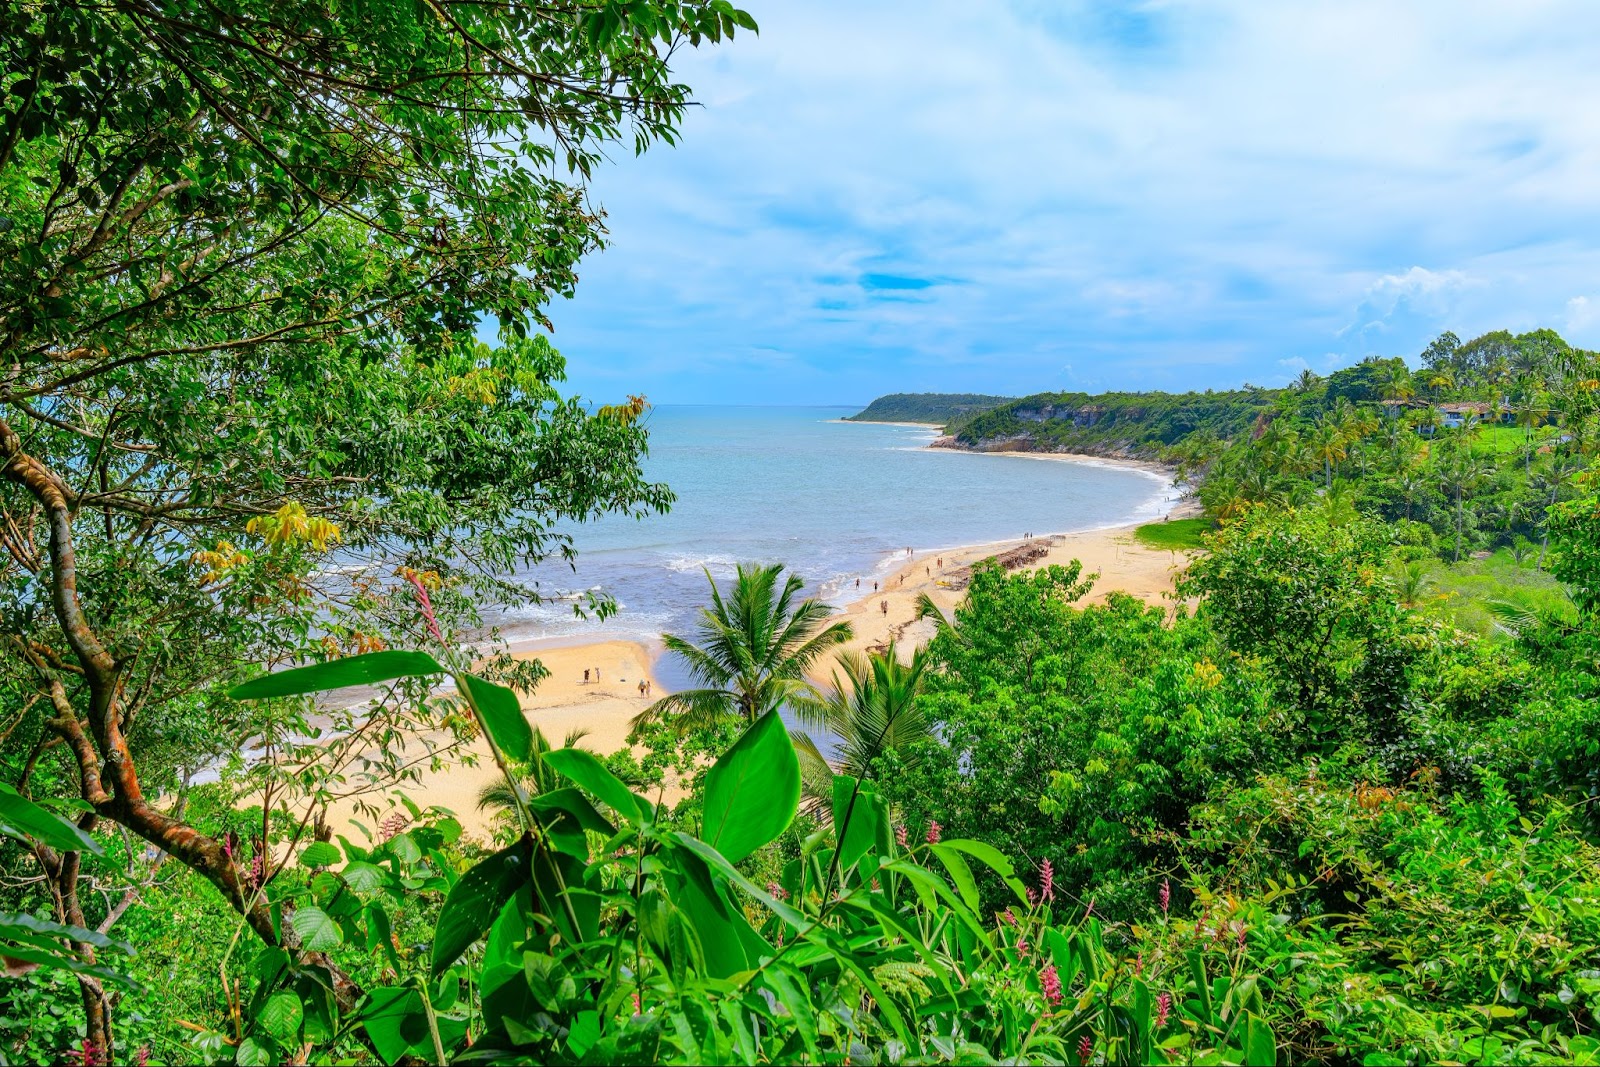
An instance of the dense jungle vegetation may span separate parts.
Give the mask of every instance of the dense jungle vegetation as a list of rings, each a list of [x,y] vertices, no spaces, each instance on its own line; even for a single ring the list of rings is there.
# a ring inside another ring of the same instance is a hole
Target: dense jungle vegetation
[[[500,578],[518,564],[572,553],[557,520],[662,511],[672,494],[641,476],[643,398],[593,410],[561,394],[562,358],[534,328],[605,234],[587,177],[615,146],[674,140],[690,96],[669,68],[676,48],[716,44],[755,24],[723,0],[430,5],[42,0],[0,9],[0,974],[0,1056],[13,1063],[629,1062],[1518,1063],[1600,1061],[1600,490],[1592,469],[1600,381],[1592,357],[1545,333],[1435,342],[1417,373],[1390,359],[1275,391],[1220,393],[1215,410],[1163,399],[1156,441],[1196,485],[1214,523],[1171,604],[1083,603],[1091,582],[1075,566],[1014,575],[985,566],[925,650],[836,656],[845,630],[779,566],[749,566],[711,595],[700,628],[668,642],[696,680],[635,722],[636,752],[602,756],[543,737],[517,705],[541,670],[508,658],[478,612],[537,595]],[[502,774],[495,834],[466,835],[456,813],[415,803],[363,832],[329,821],[329,807],[398,790],[480,736]],[[668,769],[691,776],[682,800],[663,802]],[[353,687],[361,700],[316,704],[318,694]]]

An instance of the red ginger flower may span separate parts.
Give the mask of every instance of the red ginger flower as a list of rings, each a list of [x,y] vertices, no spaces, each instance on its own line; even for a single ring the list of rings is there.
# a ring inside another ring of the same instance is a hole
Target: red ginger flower
[[[1081,1062],[1087,1063],[1092,1053],[1093,1047],[1093,1041],[1091,1036],[1086,1034],[1081,1038],[1078,1048],[1078,1055]]]
[[[1044,901],[1053,901],[1053,868],[1051,862],[1047,859],[1042,862],[1041,873],[1040,898]]]
[[[1158,1030],[1165,1026],[1170,1011],[1172,1000],[1170,993],[1163,991],[1157,997],[1157,1011],[1155,1023],[1155,1028]]]
[[[926,834],[926,839],[929,844],[934,844],[939,843],[942,827],[936,820],[931,822]]]
[[[1158,892],[1158,900],[1163,914],[1168,913],[1170,902],[1170,885],[1168,880],[1164,879]]]
[[[1046,963],[1040,972],[1040,979],[1042,992],[1047,1003],[1052,1006],[1059,1005],[1063,999],[1062,988],[1058,973],[1053,963]]]

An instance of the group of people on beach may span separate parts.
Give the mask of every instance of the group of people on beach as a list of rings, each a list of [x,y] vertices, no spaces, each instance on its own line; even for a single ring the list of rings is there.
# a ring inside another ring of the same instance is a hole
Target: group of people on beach
[[[584,669],[583,678],[583,684],[598,684],[601,679],[600,668]],[[641,679],[638,684],[638,690],[641,697],[649,697],[653,691],[653,682],[648,679]]]

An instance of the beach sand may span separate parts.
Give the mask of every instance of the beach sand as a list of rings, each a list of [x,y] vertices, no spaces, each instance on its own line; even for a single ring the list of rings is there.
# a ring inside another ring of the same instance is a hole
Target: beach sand
[[[916,553],[879,583],[880,589],[848,604],[840,614],[850,622],[855,635],[845,648],[868,651],[895,640],[903,653],[927,642],[934,634],[934,621],[917,619],[917,602],[924,592],[948,617],[967,593],[952,587],[949,581],[977,561],[1023,546],[1023,541],[1008,541],[1000,544]],[[1147,547],[1133,536],[1138,523],[1113,528],[1037,537],[1033,540],[1048,547],[1045,556],[1018,569],[1028,570],[1080,560],[1084,575],[1098,574],[1092,590],[1082,603],[1102,603],[1111,592],[1121,592],[1166,606],[1177,575],[1187,563],[1188,554]],[[1171,519],[1198,514],[1199,507],[1186,504],[1173,507]],[[815,680],[830,678],[832,666],[823,666]],[[870,590],[870,580],[863,580],[863,588]]]
[[[651,702],[638,695],[639,679],[649,679],[656,648],[632,641],[612,641],[517,649],[518,658],[538,658],[550,673],[533,694],[523,698],[523,709],[554,746],[560,747],[569,731],[581,728],[589,733],[579,744],[602,756],[624,748],[631,719]],[[948,616],[966,593],[950,586],[949,580],[976,561],[1022,546],[1022,540],[994,544],[916,552],[879,580],[879,592],[871,592],[871,578],[863,578],[859,595],[852,585],[837,598],[845,603],[836,617],[849,620],[855,633],[847,648],[864,651],[897,639],[903,654],[932,638],[934,622],[915,619],[918,596],[925,592]],[[1120,527],[1035,537],[1035,543],[1047,543],[1046,554],[1023,569],[1081,561],[1084,574],[1099,574],[1086,603],[1101,602],[1114,590],[1166,605],[1176,577],[1187,562],[1187,553],[1148,548],[1135,539],[1136,523]],[[475,809],[477,792],[500,774],[482,740],[468,749],[477,758],[474,766],[456,765],[437,773],[428,773],[405,790],[415,803],[451,808],[470,833],[487,837],[488,819]],[[1101,458],[1017,453],[1028,459],[1121,463]],[[818,666],[813,681],[829,684],[834,669],[831,657]],[[1176,519],[1200,512],[1193,503],[1174,503],[1169,517]],[[337,823],[349,817],[351,805],[345,803],[331,813]],[[600,681],[583,682],[584,671],[599,668]],[[668,790],[669,803],[678,791]]]
[[[657,650],[646,644],[620,640],[602,642],[519,648],[513,652],[518,659],[538,659],[550,673],[531,694],[523,695],[522,705],[531,724],[539,728],[553,747],[562,747],[569,732],[580,729],[589,732],[577,744],[602,756],[625,748],[630,720],[662,694],[658,686],[650,700],[637,692],[640,679],[655,682],[650,669]],[[490,818],[475,807],[479,790],[500,778],[500,772],[482,738],[461,750],[460,757],[472,756],[475,764],[455,763],[437,772],[423,771],[420,780],[399,789],[421,807],[438,805],[451,810],[470,834],[487,838]],[[333,806],[329,820],[337,826],[355,817],[370,828],[376,824],[371,815],[356,815],[354,800]],[[386,810],[401,809],[398,803],[367,796],[366,801]],[[598,671],[599,681],[584,682],[584,670]]]

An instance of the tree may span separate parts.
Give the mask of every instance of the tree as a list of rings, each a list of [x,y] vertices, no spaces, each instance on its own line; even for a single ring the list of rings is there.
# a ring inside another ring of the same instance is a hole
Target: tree
[[[1382,608],[1390,594],[1380,568],[1388,549],[1383,527],[1363,518],[1332,527],[1320,515],[1289,509],[1253,508],[1213,536],[1210,553],[1193,562],[1177,584],[1180,595],[1202,597],[1204,617],[1235,653],[1264,658],[1299,708],[1324,713],[1364,659],[1368,642],[1381,623]]]
[[[662,637],[666,649],[683,660],[696,687],[662,697],[633,720],[635,729],[661,722],[673,722],[682,730],[709,725],[731,716],[749,723],[799,697],[814,697],[815,691],[805,679],[806,672],[821,655],[849,639],[853,632],[848,622],[827,622],[832,610],[816,598],[797,600],[805,586],[801,578],[791,573],[779,585],[783,565],[740,564],[727,599],[707,571],[712,604],[701,610],[696,643],[677,634]]]
[[[802,725],[825,733],[824,743],[833,746],[832,759],[825,757],[815,737],[804,731],[791,731],[801,763],[807,794],[816,809],[825,811],[831,802],[833,778],[837,773],[861,780],[873,779],[913,761],[927,749],[924,743],[933,738],[932,725],[919,703],[928,659],[926,647],[914,649],[908,661],[903,663],[893,642],[885,652],[866,654],[845,651],[837,657],[839,669],[833,673],[833,689],[821,697],[799,697],[790,704]]]
[[[1318,420],[1306,442],[1312,453],[1324,466],[1325,488],[1331,488],[1334,465],[1347,458],[1350,441],[1345,431],[1330,413]]]
[[[1454,502],[1455,525],[1455,544],[1453,562],[1460,562],[1464,524],[1464,501],[1488,476],[1490,472],[1479,458],[1467,447],[1458,447],[1451,450],[1437,470],[1440,487]]]
[[[579,260],[605,233],[584,186],[610,144],[672,139],[689,99],[668,68],[677,45],[724,38],[750,19],[724,3],[642,3],[615,10],[562,0],[533,9],[462,5],[329,7],[304,0],[78,4],[52,0],[0,10],[0,511],[4,511],[4,668],[45,698],[20,734],[36,784],[71,785],[98,819],[120,824],[203,874],[269,943],[281,933],[224,848],[153,799],[174,767],[257,738],[272,752],[295,732],[295,711],[240,712],[217,691],[252,664],[340,654],[423,631],[410,583],[432,591],[428,629],[472,623],[477,604],[532,597],[501,574],[572,548],[556,521],[661,510],[670,494],[640,478],[642,401],[594,412],[554,391],[564,364],[547,342],[527,335],[551,296],[571,293]],[[112,1055],[107,1013],[90,1011],[90,1038],[102,1060]],[[472,339],[485,319],[498,321],[503,346],[489,351]],[[54,888],[64,901],[76,894],[77,864],[65,864]]]

